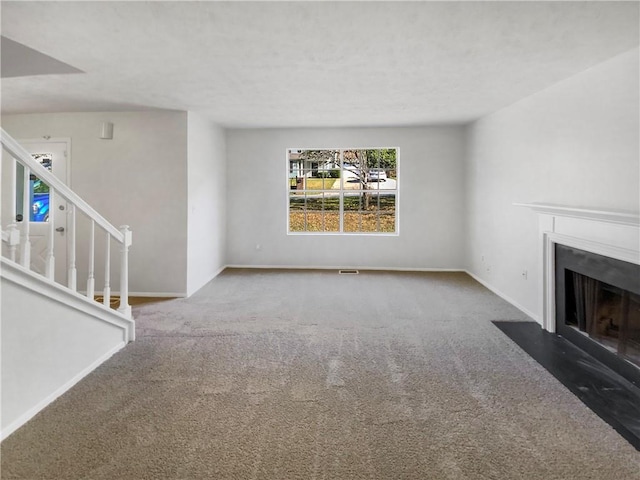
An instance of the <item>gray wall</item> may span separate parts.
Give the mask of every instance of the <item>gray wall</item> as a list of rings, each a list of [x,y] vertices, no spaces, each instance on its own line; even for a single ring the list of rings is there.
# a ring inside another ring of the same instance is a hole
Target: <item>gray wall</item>
[[[225,135],[222,129],[199,115],[189,112],[188,117],[187,163],[188,223],[187,276],[187,294],[191,295],[215,276],[225,264],[226,232],[226,156]]]
[[[638,48],[607,61],[511,106],[477,121],[468,128],[466,166],[467,214],[468,236],[466,241],[468,269],[517,305],[538,317],[537,295],[540,285],[537,216],[528,209],[512,206],[514,202],[536,202],[578,207],[639,212],[639,78]],[[524,270],[528,270],[528,279],[521,276]]]
[[[433,268],[454,269],[463,267],[464,240],[463,235],[464,186],[463,175],[464,130],[460,127],[414,128],[328,129],[277,129],[231,130],[227,132],[228,169],[227,228],[227,263],[231,265],[399,268]],[[400,151],[399,170],[399,236],[287,235],[287,182],[288,168],[286,154],[287,148],[352,148],[398,147]]]
[[[146,112],[73,113],[13,115],[2,116],[2,127],[16,139],[37,139],[46,136],[71,138],[71,187],[85,200],[115,226],[126,224],[133,230],[133,244],[130,251],[130,291],[157,294],[185,295],[187,285],[187,112]],[[86,283],[88,244],[86,237],[86,225],[80,217],[78,223],[78,285],[81,291]],[[102,288],[103,243],[101,234],[96,248],[97,288]],[[114,140],[98,139],[102,121],[114,122]],[[118,251],[113,247],[112,289],[118,290]]]

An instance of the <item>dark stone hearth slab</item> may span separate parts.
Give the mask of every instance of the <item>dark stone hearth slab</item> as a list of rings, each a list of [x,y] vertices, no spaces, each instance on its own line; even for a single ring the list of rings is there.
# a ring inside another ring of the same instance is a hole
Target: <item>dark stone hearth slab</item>
[[[562,337],[545,331],[536,322],[515,322],[493,321],[497,327],[555,377],[593,411],[610,425],[637,449],[640,450],[640,389]]]

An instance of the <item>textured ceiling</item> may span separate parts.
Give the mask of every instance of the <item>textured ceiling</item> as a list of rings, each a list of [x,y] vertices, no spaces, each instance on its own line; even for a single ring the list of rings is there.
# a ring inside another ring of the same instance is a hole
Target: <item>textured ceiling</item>
[[[68,75],[41,75],[2,79],[2,110],[6,113],[148,109],[152,108],[201,111],[224,127],[381,126],[469,122],[639,45],[638,2],[197,2],[2,2],[1,34],[87,73]]]

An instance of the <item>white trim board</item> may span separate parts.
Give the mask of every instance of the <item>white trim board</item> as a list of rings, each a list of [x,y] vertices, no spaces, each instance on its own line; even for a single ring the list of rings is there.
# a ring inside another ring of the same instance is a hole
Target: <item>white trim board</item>
[[[129,292],[128,297],[147,297],[168,298],[184,298],[187,296],[185,292]],[[112,292],[110,296],[119,296],[119,292]]]
[[[178,293],[179,292],[129,292],[127,297],[138,297],[161,298],[185,298],[187,297],[186,293],[182,292]],[[110,297],[120,297],[120,292],[118,291],[111,291]],[[102,296],[102,293],[99,291],[94,292],[95,296]],[[80,290],[77,292],[86,295],[86,290]]]
[[[586,220],[599,221],[634,226],[640,225],[640,214],[633,212],[600,210],[550,204],[534,203],[512,203],[515,206],[532,208],[536,213],[554,216],[559,216]]]
[[[123,342],[118,345],[104,354],[48,396],[19,417],[4,429],[0,434],[0,441],[4,441],[5,439],[19,428],[25,424],[38,413],[54,401],[60,396],[69,390],[85,377],[126,345],[126,342]]]
[[[54,137],[44,136],[40,138],[22,139],[16,139],[17,142],[23,146],[35,144],[52,144],[61,143],[66,144],[66,175],[65,182],[68,187],[71,188],[72,174],[71,169],[72,171],[71,159],[72,147],[71,143],[72,139],[69,137]]]
[[[109,308],[82,295],[32,272],[17,264],[2,257],[1,262],[1,276],[7,280],[21,287],[32,291],[87,314],[118,327],[123,330],[123,339],[126,343],[135,340],[135,324],[134,320],[123,315],[119,312]]]
[[[263,269],[286,270],[349,270],[356,269],[360,271],[382,271],[415,272],[466,272],[466,270],[459,268],[410,268],[388,267],[354,266],[326,266],[310,265],[306,266],[288,265],[246,265],[232,264],[230,265],[226,265],[223,270],[227,268],[232,269]]]

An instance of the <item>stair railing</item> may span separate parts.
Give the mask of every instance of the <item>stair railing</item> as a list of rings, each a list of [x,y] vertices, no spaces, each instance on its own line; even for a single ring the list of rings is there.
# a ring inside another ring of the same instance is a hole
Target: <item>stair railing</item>
[[[59,179],[37,161],[14,139],[5,130],[0,128],[0,137],[3,149],[14,159],[12,175],[15,180],[17,163],[24,168],[23,209],[22,221],[12,223],[2,230],[2,240],[8,247],[10,260],[20,264],[24,268],[31,270],[30,216],[29,212],[30,200],[30,178],[32,173],[49,187],[49,205],[53,206],[55,197],[59,197],[67,201],[67,287],[77,293],[76,246],[76,214],[81,211],[90,221],[88,272],[86,296],[94,302],[95,288],[95,243],[96,225],[104,232],[106,241],[105,252],[105,272],[103,296],[102,301],[106,307],[110,307],[111,295],[110,281],[111,241],[115,241],[119,245],[120,259],[120,304],[117,311],[131,319],[131,308],[128,302],[128,252],[132,242],[132,232],[126,224],[117,229]],[[47,240],[47,250],[45,256],[45,277],[53,282],[55,270],[54,237],[56,231],[54,215],[50,214],[48,219]],[[12,180],[12,190],[9,198],[15,199],[17,194],[17,182]],[[19,242],[19,259],[15,254]],[[17,213],[14,207],[13,216]]]

